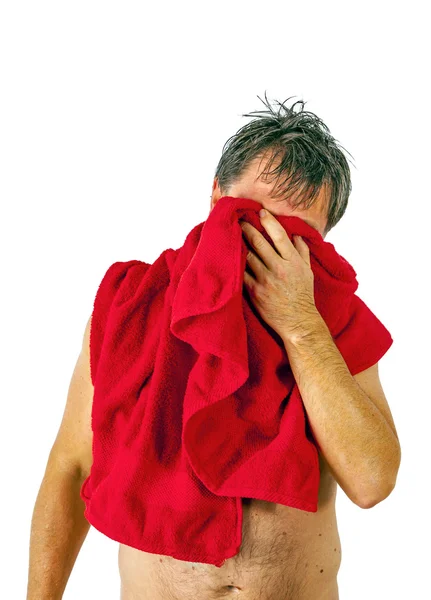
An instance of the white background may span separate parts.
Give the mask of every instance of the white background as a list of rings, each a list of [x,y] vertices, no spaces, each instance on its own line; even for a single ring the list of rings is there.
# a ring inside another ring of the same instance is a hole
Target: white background
[[[396,488],[387,500],[367,511],[355,506],[339,487],[337,505],[343,560],[338,579],[341,600],[424,598],[429,588],[430,493],[429,474],[429,406],[430,322],[429,318],[430,114],[428,29],[424,2],[297,3],[281,2],[167,2],[160,4],[139,2],[25,2],[3,1],[0,14],[0,130],[2,398],[3,416],[1,423],[2,490],[1,501],[2,528],[0,597],[12,600],[26,598],[30,520],[49,452],[61,421],[69,384],[97,287],[109,264],[138,258],[152,263],[165,248],[180,248],[192,227],[207,218],[215,168],[225,141],[249,120],[240,114],[265,108],[259,98],[267,91],[269,100],[306,100],[306,108],[320,116],[340,143],[354,156],[353,190],[345,217],[326,238],[356,268],[359,284],[358,294],[390,330],[395,342],[380,364],[380,374],[402,445],[402,461]],[[67,599],[119,599],[117,544],[91,527],[63,595]]]

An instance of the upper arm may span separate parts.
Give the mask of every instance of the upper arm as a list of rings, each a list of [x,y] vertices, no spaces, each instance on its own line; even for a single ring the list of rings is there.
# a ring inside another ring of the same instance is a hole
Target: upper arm
[[[74,368],[69,386],[65,409],[58,432],[50,453],[50,460],[55,461],[56,465],[81,477],[86,477],[89,473],[92,462],[92,438],[91,417],[94,388],[91,381],[90,366],[90,337],[91,315],[85,328],[81,350]]]
[[[398,440],[398,436],[392,415],[380,381],[378,369],[378,362],[369,368],[353,376],[361,388],[375,405],[382,414]]]

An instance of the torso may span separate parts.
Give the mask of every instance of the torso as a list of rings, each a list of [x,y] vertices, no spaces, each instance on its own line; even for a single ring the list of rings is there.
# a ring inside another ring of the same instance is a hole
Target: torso
[[[182,561],[166,556],[148,553],[120,544],[118,559],[121,582],[121,600],[224,600],[338,600],[337,574],[341,563],[341,550],[335,511],[337,484],[330,472],[324,458],[319,454],[320,471],[321,475],[319,493],[318,509],[316,514],[260,500],[242,498],[243,516],[242,543],[239,554],[225,561],[221,568],[207,564]]]

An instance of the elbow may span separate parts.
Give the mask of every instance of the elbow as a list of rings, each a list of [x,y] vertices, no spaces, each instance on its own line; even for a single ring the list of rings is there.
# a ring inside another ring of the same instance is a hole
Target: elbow
[[[372,508],[387,498],[391,494],[395,487],[399,468],[401,459],[401,452],[399,450],[394,458],[391,468],[386,468],[383,474],[378,479],[378,485],[375,484],[368,490],[362,494],[358,501],[354,502],[361,508],[366,509]]]
[[[395,487],[395,484],[393,484],[385,487],[381,486],[376,493],[376,491],[367,495],[365,495],[355,502],[360,508],[364,509],[368,509],[372,508],[387,498],[392,492]]]

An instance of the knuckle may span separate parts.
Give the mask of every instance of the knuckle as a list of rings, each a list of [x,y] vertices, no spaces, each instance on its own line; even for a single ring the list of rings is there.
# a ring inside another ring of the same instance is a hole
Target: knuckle
[[[261,273],[261,278],[263,285],[267,288],[271,286],[272,285],[272,281],[271,274],[267,271],[263,271],[262,275]]]
[[[275,270],[276,277],[279,279],[283,279],[285,277],[286,273],[285,268],[281,265],[276,265]]]
[[[273,235],[272,237],[274,242],[278,242],[280,243],[284,240],[285,236],[283,233],[285,234],[284,229],[283,231],[277,230]]]

